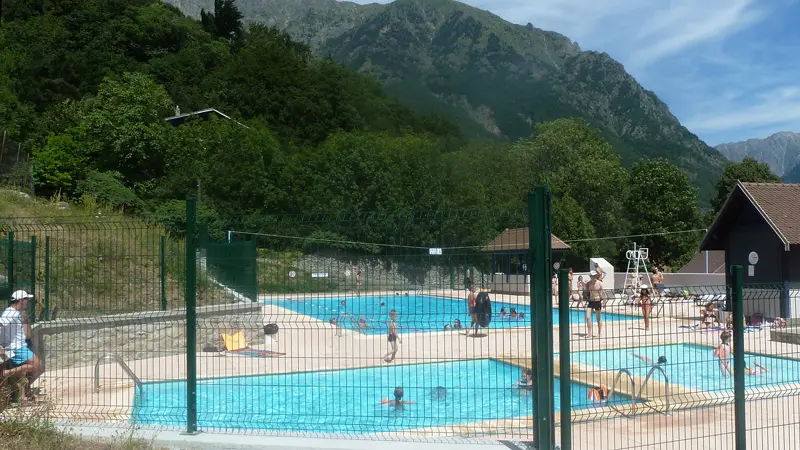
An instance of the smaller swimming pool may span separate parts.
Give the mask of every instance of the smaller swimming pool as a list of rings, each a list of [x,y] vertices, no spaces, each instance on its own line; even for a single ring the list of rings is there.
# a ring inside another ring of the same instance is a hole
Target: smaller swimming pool
[[[340,321],[340,326],[347,328],[359,328],[356,324],[362,317],[367,327],[362,329],[365,334],[386,334],[388,327],[388,312],[393,309],[398,312],[398,325],[400,333],[442,331],[446,324],[453,325],[455,319],[459,319],[464,328],[470,325],[465,299],[457,299],[424,295],[406,295],[319,298],[266,301],[272,304],[327,322],[334,318]],[[530,326],[530,306],[512,304],[492,301],[493,314],[489,329],[520,327]],[[585,319],[585,310],[570,310],[570,323],[583,323]],[[633,320],[637,317],[617,314],[604,313],[603,317],[605,321]],[[513,309],[524,316],[513,318],[509,316],[501,317],[500,312],[504,307],[508,314]],[[553,310],[553,323],[557,326],[559,315],[558,310]],[[341,315],[350,315],[354,319],[345,318]]]
[[[352,434],[385,432],[426,427],[453,425],[497,419],[531,416],[533,411],[531,391],[510,387],[520,378],[521,368],[489,359],[342,370],[200,380],[198,384],[198,427],[206,428],[260,429],[278,431]],[[186,382],[181,382],[144,383],[142,396],[137,393],[134,402],[132,422],[145,425],[186,426]],[[574,383],[570,386],[573,409],[583,409],[595,406],[588,400],[588,386]],[[404,399],[416,403],[398,408],[381,404],[381,400],[392,396],[395,386],[402,386],[405,392]],[[555,406],[558,411],[560,404],[560,383],[555,379]],[[626,403],[631,400],[615,396],[615,402]],[[438,386],[445,387],[443,395],[436,395]]]
[[[634,353],[656,360],[661,356],[667,357],[667,363],[662,365],[666,371],[671,384],[702,391],[732,391],[734,387],[733,376],[723,376],[713,347],[691,344],[673,344],[658,346],[647,346],[635,348],[602,350],[598,351],[584,351],[571,353],[571,361],[600,368],[613,370],[628,369],[635,376],[645,377],[652,366],[634,356]],[[758,388],[800,383],[800,360],[751,354],[747,353],[745,358],[749,367],[757,363],[766,367],[767,371],[761,376],[745,376],[746,388]],[[661,374],[653,374],[657,382],[662,380]]]

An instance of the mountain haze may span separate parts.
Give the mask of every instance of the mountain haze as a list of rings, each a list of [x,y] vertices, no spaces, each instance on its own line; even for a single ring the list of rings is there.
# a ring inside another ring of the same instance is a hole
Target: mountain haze
[[[793,179],[798,177],[790,173],[800,171],[800,134],[791,132],[779,132],[762,139],[751,139],[741,142],[721,144],[715,147],[728,159],[738,163],[748,156],[768,165],[775,174],[782,177],[789,175]]]
[[[644,89],[620,64],[605,53],[585,51],[565,36],[533,27],[513,24],[489,12],[450,0],[398,0],[386,5],[361,5],[331,0],[237,0],[236,4],[247,21],[261,22],[281,28],[309,45],[316,54],[331,57],[336,61],[381,80],[387,91],[415,110],[437,112],[459,123],[466,137],[511,140],[530,137],[534,123],[564,117],[581,116],[600,129],[628,166],[640,158],[662,156],[679,166],[701,190],[701,197],[708,200],[726,159],[685,128],[654,93]],[[167,0],[190,15],[199,16],[200,8],[213,9],[213,0]]]

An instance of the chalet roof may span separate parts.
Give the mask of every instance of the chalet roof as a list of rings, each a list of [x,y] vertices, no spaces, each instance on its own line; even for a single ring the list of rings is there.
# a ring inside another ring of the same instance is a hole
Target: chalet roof
[[[483,252],[512,252],[527,251],[529,248],[529,229],[527,228],[521,228],[507,229],[504,231],[482,249]],[[552,240],[552,250],[565,250],[570,248],[567,244],[557,237],[551,234]]]

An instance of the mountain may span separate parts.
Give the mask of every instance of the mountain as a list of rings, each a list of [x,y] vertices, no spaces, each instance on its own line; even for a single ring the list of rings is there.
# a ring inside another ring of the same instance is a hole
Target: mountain
[[[776,175],[784,177],[791,172],[797,173],[800,169],[800,134],[791,132],[779,132],[763,139],[751,139],[741,142],[721,144],[715,147],[726,157],[732,161],[739,162],[749,155],[759,161],[767,164]]]
[[[247,21],[261,22],[284,29],[294,37],[308,43],[314,52],[378,78],[389,92],[414,109],[438,112],[460,124],[467,137],[512,140],[530,136],[535,123],[558,118],[580,116],[599,128],[628,165],[644,157],[664,156],[687,172],[704,199],[708,199],[726,161],[722,155],[685,128],[654,93],[643,88],[620,64],[605,53],[582,51],[576,43],[557,33],[511,23],[489,12],[450,0],[398,0],[386,5],[360,5],[332,0],[237,0],[236,4]],[[198,16],[200,8],[213,9],[213,0],[167,0],[188,14]]]

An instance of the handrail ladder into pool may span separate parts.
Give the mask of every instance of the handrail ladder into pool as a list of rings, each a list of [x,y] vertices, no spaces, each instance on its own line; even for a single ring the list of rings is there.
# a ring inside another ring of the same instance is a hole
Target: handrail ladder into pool
[[[365,334],[352,314],[345,313],[339,315],[337,319],[336,326],[336,335],[340,337],[344,336],[343,330],[346,329],[341,325],[343,319],[348,319],[353,326],[355,331],[356,331],[360,334],[364,335]]]
[[[644,381],[641,386],[638,395],[635,397],[641,399],[645,389],[648,383],[651,379],[653,374],[656,370],[660,371],[664,378],[665,398],[665,407],[663,412],[658,410],[646,402],[644,402],[645,406],[652,409],[665,415],[668,414],[669,409],[670,405],[669,400],[670,387],[669,383],[669,379],[664,368],[659,365],[654,365],[649,371]]]
[[[627,375],[630,380],[631,384],[631,394],[635,393],[635,382],[633,376],[629,370],[625,369],[620,369],[615,376],[613,380],[611,388],[609,392],[607,401],[609,406],[621,415],[626,416],[626,415],[622,410],[617,408],[618,407],[612,403],[613,397],[616,392],[617,384],[620,379],[623,375]],[[633,414],[635,409],[636,396],[631,395],[631,414]]]
[[[142,382],[124,361],[121,357],[113,353],[106,353],[96,361],[94,373],[94,393],[100,393],[100,387],[99,379],[100,373],[100,363],[104,361],[111,360],[117,363],[129,377],[133,380],[136,387],[139,388],[140,394],[143,395]]]

